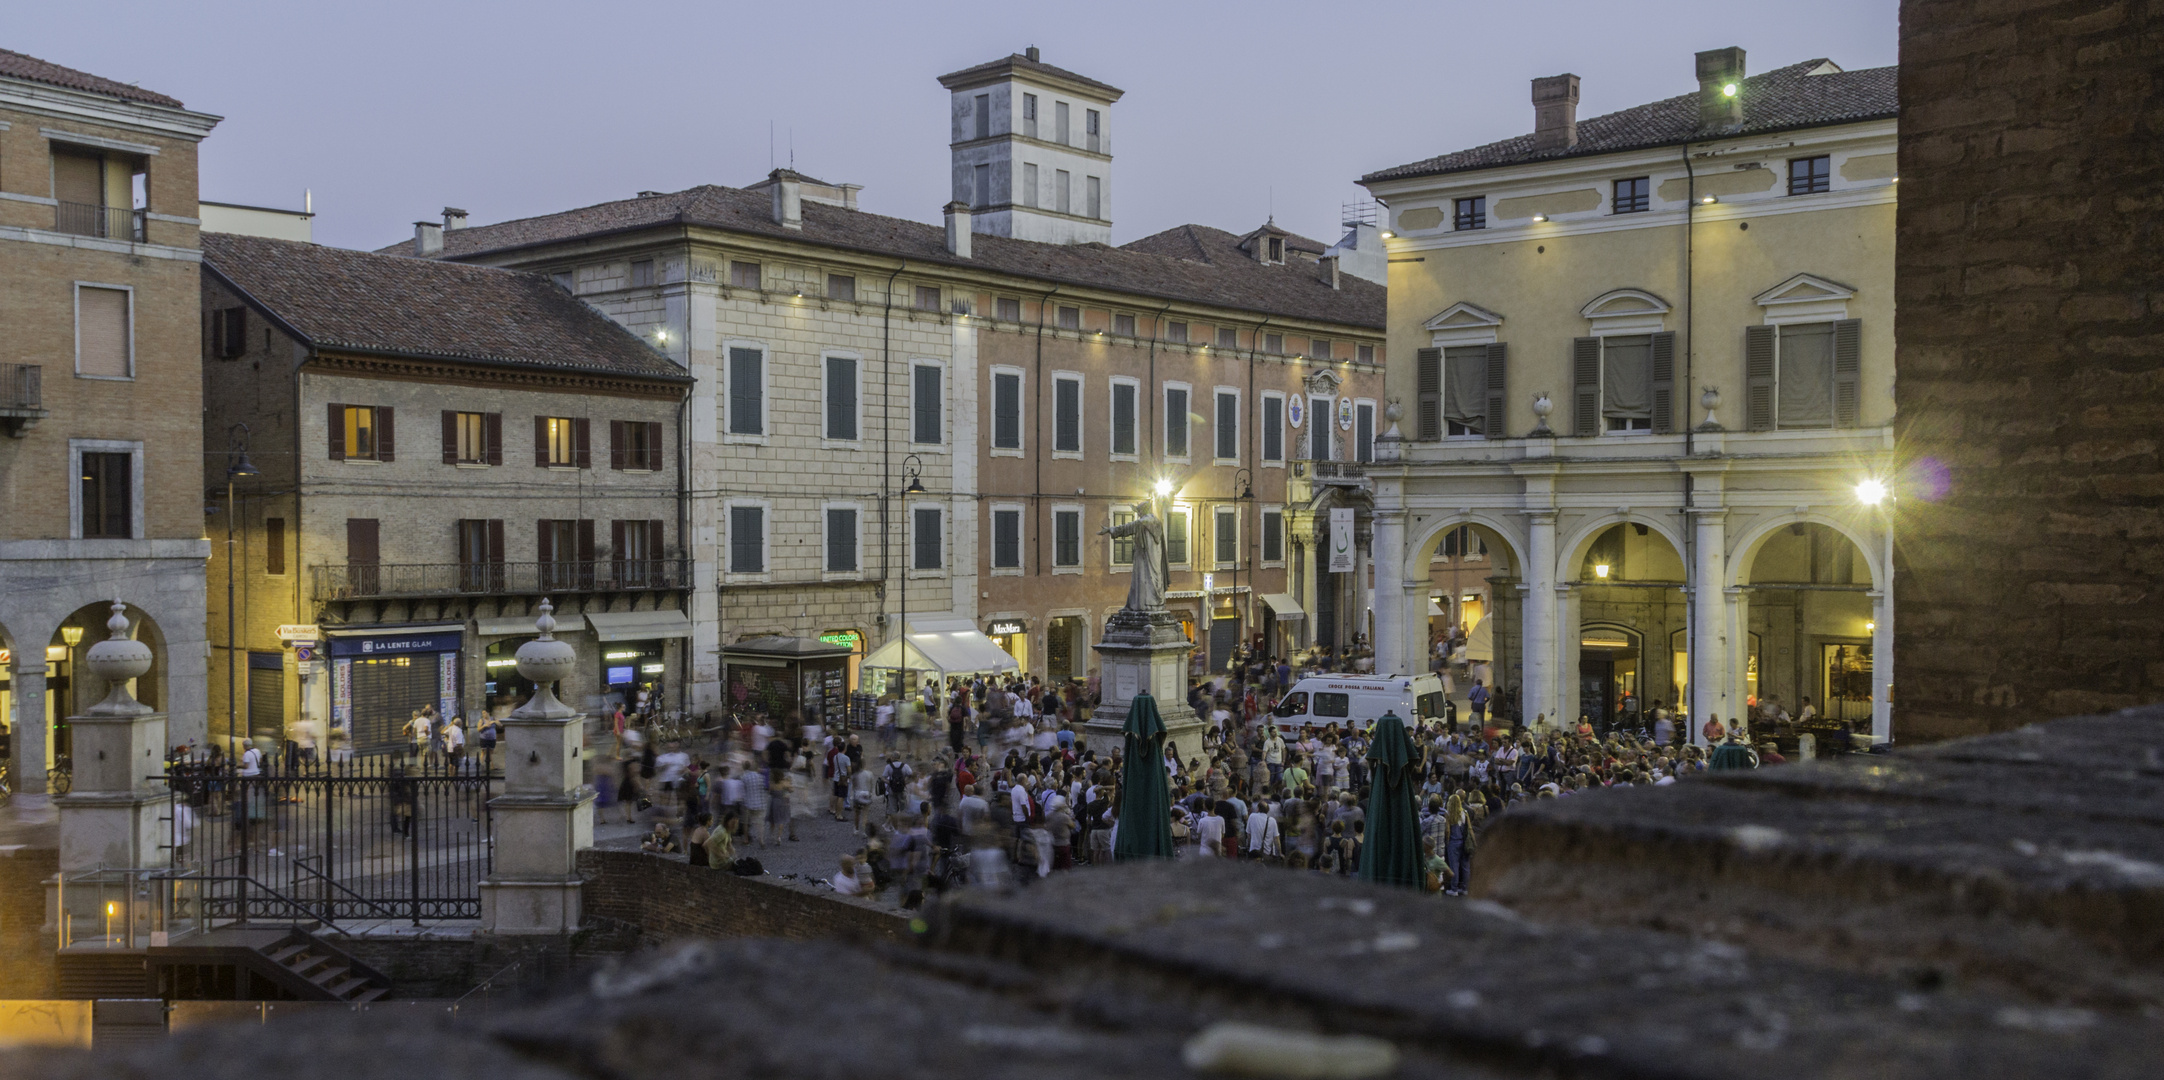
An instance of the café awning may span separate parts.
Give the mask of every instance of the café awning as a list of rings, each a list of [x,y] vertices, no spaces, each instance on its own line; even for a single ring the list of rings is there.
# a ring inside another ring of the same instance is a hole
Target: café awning
[[[676,610],[649,610],[643,611],[585,614],[585,619],[601,642],[686,638],[692,634],[691,623],[684,611]]]
[[[1261,595],[1262,601],[1271,608],[1277,621],[1297,621],[1306,618],[1305,613],[1296,599],[1288,593],[1274,593]]]
[[[1464,648],[1467,660],[1475,662],[1492,662],[1494,658],[1493,631],[1492,618],[1484,618],[1468,632],[1467,642]]]
[[[1018,662],[968,620],[950,616],[910,617],[907,623],[907,650],[902,639],[889,641],[867,657],[862,666],[866,668],[904,669],[937,672],[940,676],[1018,670]]]

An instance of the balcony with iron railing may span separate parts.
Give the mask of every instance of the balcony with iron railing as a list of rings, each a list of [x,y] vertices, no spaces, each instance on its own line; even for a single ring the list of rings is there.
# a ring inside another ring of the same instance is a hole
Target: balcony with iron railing
[[[1366,463],[1328,460],[1296,459],[1292,462],[1293,476],[1307,478],[1318,484],[1360,487],[1366,485],[1367,467]]]
[[[84,203],[61,201],[56,204],[56,231],[69,234],[133,242],[145,242],[145,210]]]
[[[0,364],[0,428],[12,437],[20,438],[50,414],[42,405],[42,369],[40,365],[22,364]]]
[[[314,597],[318,602],[459,596],[501,596],[604,592],[668,591],[688,588],[692,566],[688,559],[609,560],[503,563],[396,564],[337,564],[312,567]]]

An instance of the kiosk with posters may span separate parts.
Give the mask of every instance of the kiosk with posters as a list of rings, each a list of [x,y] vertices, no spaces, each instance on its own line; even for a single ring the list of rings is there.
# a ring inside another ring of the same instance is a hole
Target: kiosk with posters
[[[751,638],[723,648],[722,657],[728,672],[728,702],[777,717],[816,706],[822,716],[846,716],[848,701],[848,666],[855,649],[814,639],[776,635]]]
[[[464,637],[463,623],[359,630],[325,629],[332,663],[332,727],[344,737],[334,736],[333,743],[343,741],[356,753],[381,753],[406,745],[403,729],[415,711],[433,704],[441,717],[459,714],[458,675],[460,651]]]

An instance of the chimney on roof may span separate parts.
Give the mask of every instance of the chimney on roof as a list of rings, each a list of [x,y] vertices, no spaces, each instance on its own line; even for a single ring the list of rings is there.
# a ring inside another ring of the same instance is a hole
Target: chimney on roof
[[[1696,73],[1700,88],[1699,121],[1701,128],[1712,129],[1738,127],[1744,122],[1742,83],[1745,77],[1745,50],[1740,47],[1720,48],[1696,53]]]
[[[1580,99],[1580,80],[1577,75],[1567,74],[1533,79],[1531,95],[1535,110],[1534,151],[1569,149],[1577,143],[1576,109]]]
[[[1040,57],[1040,49],[1033,45],[1026,48],[1025,55],[1027,60],[1034,62],[1041,62]]]
[[[1338,291],[1341,287],[1340,282],[1339,257],[1335,255],[1327,255],[1318,260],[1325,268],[1328,283],[1330,288]]]
[[[945,247],[949,254],[966,259],[971,257],[971,244],[972,222],[971,209],[967,203],[958,200],[948,203],[944,208],[945,230]]]
[[[414,255],[424,257],[440,253],[443,248],[443,225],[432,221],[416,221],[415,228]]]
[[[790,170],[777,168],[770,173],[772,201],[772,217],[775,222],[789,229],[802,230],[802,191],[801,176]]]
[[[447,231],[461,229],[467,227],[468,212],[463,209],[446,206],[443,210],[443,228]]]

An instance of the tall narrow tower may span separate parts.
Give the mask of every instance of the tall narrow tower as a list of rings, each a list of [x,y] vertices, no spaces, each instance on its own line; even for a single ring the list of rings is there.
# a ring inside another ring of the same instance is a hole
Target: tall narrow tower
[[[953,199],[971,205],[974,232],[1052,243],[1110,243],[1111,173],[1110,106],[1124,94],[1117,88],[1042,62],[1034,45],[1024,52],[949,74],[938,80],[951,92]]]

